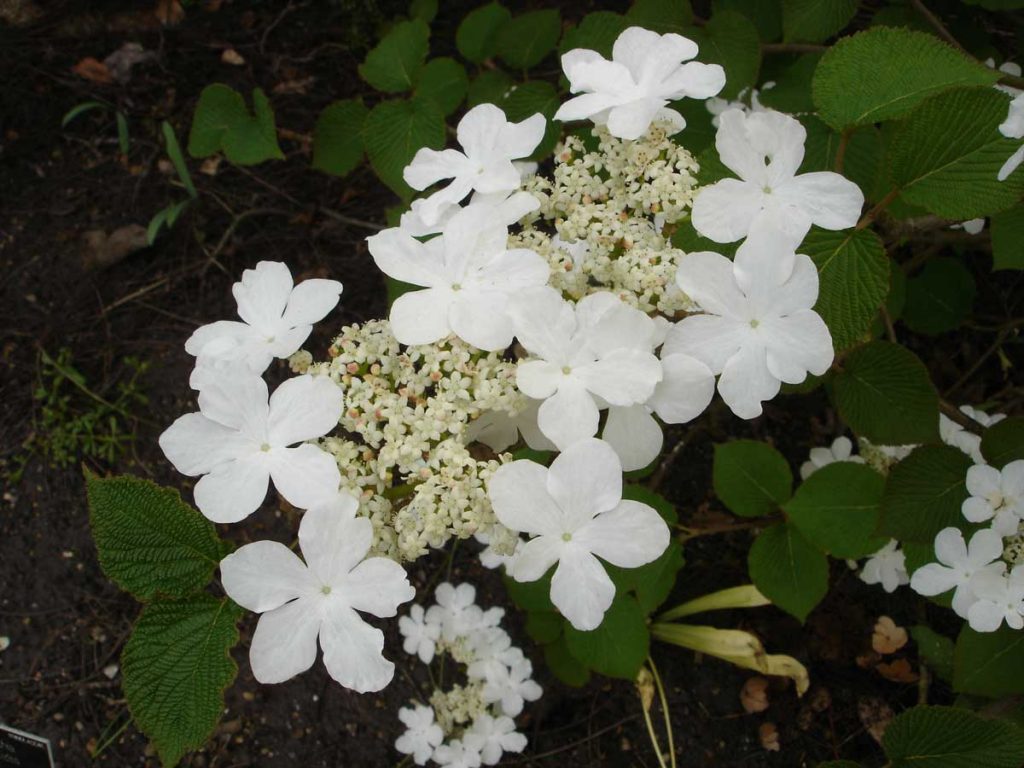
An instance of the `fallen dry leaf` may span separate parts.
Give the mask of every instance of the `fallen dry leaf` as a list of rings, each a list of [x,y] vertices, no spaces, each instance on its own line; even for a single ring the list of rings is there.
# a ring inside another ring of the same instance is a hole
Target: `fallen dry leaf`
[[[887,727],[895,715],[893,711],[885,701],[876,697],[864,697],[858,700],[858,716],[862,724],[875,741],[880,743]]]
[[[217,174],[222,158],[220,155],[214,155],[207,158],[200,164],[199,172],[209,176],[214,176]]]
[[[272,92],[277,95],[288,94],[306,94],[311,86],[315,83],[315,77],[311,76],[303,78],[293,79],[286,80],[278,83],[273,87]]]
[[[156,8],[154,12],[157,19],[165,26],[174,26],[180,23],[185,17],[185,12],[179,0],[158,0]]]
[[[907,659],[896,659],[891,662],[884,662],[880,663],[876,666],[876,670],[885,678],[893,682],[906,683],[914,683],[919,679],[919,675],[912,667]]]
[[[857,665],[863,669],[869,669],[875,666],[882,658],[879,654],[874,651],[869,651],[858,655],[857,655],[855,660]]]
[[[93,82],[107,84],[113,82],[113,78],[111,73],[105,64],[92,57],[86,57],[73,66],[71,71],[78,76]]]
[[[748,713],[756,713],[765,711],[769,706],[768,686],[769,682],[766,677],[756,676],[746,680],[740,692],[740,700],[744,710]]]
[[[102,63],[108,70],[113,79],[120,83],[126,83],[130,81],[132,68],[136,65],[156,58],[156,53],[152,51],[147,51],[138,43],[129,42],[124,44],[118,50],[106,57]]]
[[[781,750],[780,736],[777,728],[774,723],[766,722],[760,725],[758,730],[759,738],[762,747],[767,751],[772,751],[777,752]]]
[[[890,617],[884,615],[879,618],[874,626],[872,638],[872,647],[875,652],[883,655],[895,653],[905,646],[908,641],[908,634],[905,628],[896,625]]]
[[[245,64],[245,60],[234,48],[228,48],[223,51],[221,57],[221,62],[234,66],[241,66]]]
[[[146,227],[136,224],[130,224],[117,229],[108,235],[104,230],[91,230],[82,235],[85,247],[82,260],[84,270],[98,270],[114,265],[133,253],[148,246]]]

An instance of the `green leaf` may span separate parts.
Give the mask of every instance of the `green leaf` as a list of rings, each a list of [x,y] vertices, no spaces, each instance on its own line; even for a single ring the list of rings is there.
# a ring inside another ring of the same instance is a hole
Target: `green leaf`
[[[464,67],[453,59],[446,57],[441,57],[430,60],[419,72],[415,91],[417,95],[434,101],[446,116],[454,112],[460,105],[467,94],[468,78]]]
[[[693,19],[693,13],[690,3],[686,0],[634,0],[626,15],[629,25],[642,27],[661,34],[670,33],[684,33]]]
[[[558,107],[560,100],[557,92],[551,83],[541,80],[533,80],[510,87],[500,105],[510,121],[519,122],[537,113],[543,114],[547,119],[547,125],[544,136],[531,158],[542,159],[551,152],[558,140],[561,128],[551,120]]]
[[[858,0],[782,0],[783,41],[788,42],[796,42],[819,43],[835,35],[848,25],[856,13],[858,6]]]
[[[687,253],[702,251],[711,251],[732,257],[740,244],[740,242],[724,244],[720,244],[702,236],[695,230],[690,219],[686,218],[676,223],[674,231],[671,236],[672,247],[678,248]],[[701,165],[702,172],[706,166]]]
[[[559,50],[563,53],[573,49],[582,48],[596,51],[608,59],[612,59],[612,47],[618,36],[629,26],[629,22],[626,18],[619,14],[607,11],[595,11],[584,16],[579,25],[566,31],[559,45]]]
[[[989,463],[1000,470],[1012,461],[1024,459],[1024,418],[1018,417],[1012,417],[1001,420],[994,425],[986,429],[982,436],[981,449],[982,454]]]
[[[737,440],[714,446],[713,484],[716,495],[732,513],[745,517],[754,517],[768,515],[776,511],[791,495],[793,477],[787,461],[776,449],[765,443],[749,440]]]
[[[190,155],[197,158],[206,157],[222,150],[229,161],[238,165],[253,165],[269,159],[284,159],[277,142],[276,129],[273,112],[268,100],[261,89],[254,89],[253,94],[254,111],[251,115],[241,94],[222,84],[213,84],[204,89],[197,105],[190,133],[188,149]]]
[[[201,747],[211,735],[224,710],[224,691],[235,678],[237,667],[229,654],[238,641],[237,622],[244,612],[227,598],[220,599],[201,593],[180,601],[158,601],[144,607],[121,656],[124,695],[133,719],[155,746],[164,765],[174,766],[187,751]]]
[[[551,579],[550,572],[540,579],[530,582],[519,582],[508,576],[504,577],[503,582],[510,598],[521,609],[532,612],[558,612],[550,599]]]
[[[500,27],[497,34],[497,55],[509,66],[517,69],[526,70],[539,65],[555,48],[561,34],[561,19],[557,9],[544,9],[521,14]]]
[[[742,89],[756,86],[761,62],[760,38],[754,25],[747,17],[737,11],[723,11],[714,15],[703,28],[691,28],[687,33],[700,47],[699,61],[720,64],[726,72],[726,85],[718,96],[728,99],[736,98]]]
[[[1017,206],[993,215],[990,223],[993,257],[993,270],[1024,269],[1024,205]]]
[[[363,146],[362,131],[369,111],[358,98],[333,102],[320,114],[314,129],[312,166],[316,169],[335,176],[345,176],[361,163],[363,155]]]
[[[1017,695],[1024,693],[1024,632],[1003,626],[994,632],[978,633],[965,624],[957,638],[954,656],[953,687],[958,692],[993,697]]]
[[[408,16],[412,19],[420,19],[428,24],[435,19],[438,10],[439,0],[414,0],[410,3]]]
[[[634,681],[647,656],[649,647],[649,636],[644,613],[637,601],[630,596],[617,596],[605,615],[601,625],[592,631],[583,632],[567,624],[565,634],[567,647],[572,656],[587,667],[604,675]]]
[[[749,19],[757,29],[763,42],[777,41],[782,35],[782,12],[780,0],[712,0],[712,16],[725,11],[735,11],[741,13]]]
[[[573,687],[579,687],[585,685],[590,680],[590,672],[586,665],[581,663],[570,653],[565,636],[563,635],[554,642],[543,647],[545,661],[552,672],[561,682]]]
[[[792,114],[813,112],[815,108],[811,95],[811,81],[822,54],[816,51],[799,55],[783,68],[772,72],[762,72],[763,78],[776,82],[775,86],[769,89],[762,88],[759,93],[759,99],[765,106]],[[769,59],[765,61],[766,68],[770,65],[780,66],[779,62]]]
[[[936,95],[923,103],[901,122],[890,145],[887,160],[892,179],[901,189],[901,199],[945,218],[963,220],[986,216],[1009,208],[1018,202],[1024,192],[1024,172],[1015,172],[1002,182],[997,177],[1000,168],[1020,144],[1020,140],[1006,138],[997,129],[1008,113],[1009,96],[993,88],[960,88]]]
[[[682,549],[678,542],[673,541],[663,553],[656,560],[636,568],[622,568],[609,564],[605,564],[606,569],[616,586],[617,594],[634,593],[644,613],[649,615],[660,606],[668,597],[676,583],[676,575],[684,564]]]
[[[929,34],[885,27],[875,27],[866,31],[841,39],[824,54],[816,70],[812,85],[814,101],[822,118],[835,129],[875,123],[902,116],[933,94],[953,87],[970,85],[987,86],[997,81],[999,74],[975,61]]]
[[[514,83],[513,79],[501,69],[483,70],[468,86],[467,107],[471,108],[482,103],[490,103],[497,104],[501,102],[512,87]]]
[[[633,483],[623,485],[623,498],[643,503],[655,509],[658,513],[670,526],[678,522],[678,514],[675,506],[661,495],[645,486]]]
[[[165,224],[170,213],[172,205],[169,205],[156,213],[150,220],[147,226],[146,239],[147,237],[147,245],[151,246],[155,241],[161,229]]]
[[[899,714],[887,727],[881,742],[892,768],[1018,768],[1024,760],[1024,731],[1009,723],[985,719],[966,710],[952,707],[918,706]]]
[[[456,32],[456,46],[460,54],[470,62],[480,63],[496,55],[498,31],[511,19],[511,13],[499,3],[491,2],[472,11],[462,20]]]
[[[564,620],[559,613],[552,611],[531,611],[526,614],[525,631],[536,642],[542,645],[554,642],[562,635]]]
[[[874,341],[853,350],[843,362],[842,368],[834,379],[834,397],[841,417],[857,434],[877,444],[894,445],[930,442],[938,439],[938,396],[923,364],[917,356],[900,345],[882,341]]]
[[[75,106],[65,113],[61,121],[61,127],[64,128],[79,116],[95,109],[106,108],[106,105],[98,101],[86,101]]]
[[[890,274],[890,263],[881,240],[874,232],[868,229],[833,232],[815,228],[808,235],[800,249],[814,261],[819,273],[819,295],[815,309],[828,326],[836,353],[841,353],[869,336],[871,323],[889,292]]]
[[[937,533],[948,526],[962,527],[965,523],[961,511],[962,502],[968,498],[965,482],[967,470],[971,467],[971,459],[958,449],[944,445],[927,445],[918,448],[891,469],[887,479],[882,504],[879,532],[901,541],[916,542],[931,545]]]
[[[910,634],[918,648],[919,655],[940,678],[948,682],[952,681],[954,666],[954,642],[946,636],[937,633],[926,625],[917,625],[910,628]]]
[[[787,523],[777,523],[761,532],[751,547],[748,556],[748,567],[751,580],[761,593],[779,607],[803,622],[812,609],[823,599],[828,589],[829,568],[827,557],[804,537],[795,526]]]
[[[178,176],[190,197],[196,198],[198,194],[190,175],[174,131],[172,127],[166,120],[162,122],[162,131],[168,155]]]
[[[906,300],[902,321],[914,332],[930,335],[935,335],[957,330],[971,312],[976,292],[975,281],[969,270],[957,259],[949,257],[937,257],[929,260],[918,274],[908,279],[906,289]]]
[[[412,193],[402,176],[405,166],[409,164],[417,151],[423,147],[442,149],[445,142],[445,128],[444,117],[435,103],[430,100],[415,97],[409,100],[380,102],[371,110],[364,124],[363,142],[372,166],[380,179],[401,197],[408,198]]]
[[[883,187],[882,196],[890,191],[891,187],[885,174],[883,165],[884,147],[880,131],[872,125],[850,131],[844,154],[842,175],[859,186],[869,199],[876,188]],[[841,143],[841,134],[829,128],[823,121],[812,115],[805,115],[800,118],[808,132],[804,160],[800,168],[800,173],[816,171],[834,171],[836,156]]]
[[[378,44],[367,55],[363,63],[358,66],[358,73],[362,79],[377,90],[386,93],[399,93],[412,89],[415,83],[418,70],[422,67],[428,52],[430,31],[428,26],[421,18],[397,23]]]
[[[798,487],[793,497],[782,506],[790,523],[797,527],[809,542],[833,557],[856,559],[865,557],[877,551],[886,544],[887,539],[875,536],[885,481],[880,474],[866,465],[846,462],[837,462],[818,469]]]
[[[834,761],[830,761],[819,763],[816,768],[861,768],[861,764],[853,761],[845,760],[838,760]]]
[[[159,486],[150,481],[126,475],[117,477],[102,478],[86,470],[86,486],[92,532],[102,569],[110,579],[143,602],[158,596],[182,597],[201,589],[208,583],[225,551],[212,523],[183,501],[176,490]]]

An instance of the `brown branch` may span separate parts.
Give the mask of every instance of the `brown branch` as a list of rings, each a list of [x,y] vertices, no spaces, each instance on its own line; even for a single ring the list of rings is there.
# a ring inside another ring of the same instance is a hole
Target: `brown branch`
[[[975,434],[981,435],[983,431],[983,427],[946,400],[940,398],[939,403],[939,409],[948,418],[962,427],[966,430]]]
[[[879,203],[866,213],[856,225],[855,230],[862,230],[871,224],[877,217],[882,212],[893,202],[900,193],[900,189],[897,187],[891,190]]]
[[[941,20],[927,8],[921,0],[911,0],[911,4],[926,21],[933,27],[940,38],[959,50],[966,52],[964,49],[943,24]]]

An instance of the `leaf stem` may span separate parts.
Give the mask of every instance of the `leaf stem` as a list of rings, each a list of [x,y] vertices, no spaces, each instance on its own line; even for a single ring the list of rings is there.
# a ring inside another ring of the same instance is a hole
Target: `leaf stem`
[[[667,736],[671,768],[677,768],[675,753],[674,739],[670,713],[664,687],[659,673],[652,657],[648,656],[648,664],[652,673],[662,710],[664,719]]]
[[[833,167],[834,172],[838,174],[842,174],[843,170],[845,155],[849,143],[851,132],[848,127],[841,132]]]
[[[871,224],[877,217],[882,212],[896,199],[900,192],[900,187],[895,187],[876,205],[865,214],[855,226],[855,230],[862,230]]]
[[[939,400],[939,410],[951,420],[959,425],[968,431],[978,435],[982,434],[983,430],[982,426],[967,416],[952,404],[941,398]]]

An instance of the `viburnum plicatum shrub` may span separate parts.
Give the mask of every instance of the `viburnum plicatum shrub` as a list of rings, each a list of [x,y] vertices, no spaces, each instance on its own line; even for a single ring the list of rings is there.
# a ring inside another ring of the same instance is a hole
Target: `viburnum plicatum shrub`
[[[809,674],[795,658],[771,655],[751,633],[677,622],[706,610],[775,605],[802,621],[828,591],[831,558],[849,561],[865,582],[935,598],[966,623],[955,644],[938,634],[924,654],[960,693],[990,696],[1024,693],[1024,534],[1024,421],[940,399],[920,358],[897,341],[894,323],[925,336],[956,329],[972,308],[974,279],[955,258],[910,256],[921,269],[906,279],[895,260],[915,230],[979,232],[977,219],[991,216],[996,267],[1020,267],[1021,194],[1022,95],[998,80],[1020,80],[921,32],[875,25],[791,66],[804,73],[802,101],[789,78],[758,84],[743,55],[709,64],[696,40],[627,23],[654,16],[639,2],[626,18],[611,13],[583,23],[561,61],[570,95],[557,106],[515,119],[491,102],[475,105],[458,120],[453,147],[421,146],[401,169],[405,185],[421,193],[391,226],[366,239],[370,257],[395,290],[388,318],[341,327],[324,356],[302,348],[314,324],[327,318],[343,294],[336,280],[294,281],[286,265],[262,260],[232,287],[239,317],[202,326],[187,340],[198,409],[176,420],[159,439],[167,459],[194,483],[195,513],[172,492],[129,478],[88,478],[95,536],[106,573],[147,604],[124,654],[125,689],[136,720],[170,764],[203,740],[219,716],[241,609],[260,614],[249,650],[249,666],[260,683],[281,683],[322,661],[332,679],[357,692],[379,691],[395,676],[382,631],[365,617],[399,618],[405,651],[428,665],[442,653],[467,669],[448,689],[431,676],[420,697],[397,714],[406,729],[395,746],[416,763],[474,767],[526,748],[513,719],[541,693],[528,657],[499,626],[504,610],[476,607],[473,585],[440,584],[428,609],[405,577],[409,562],[474,538],[483,566],[504,569],[507,590],[555,676],[579,686],[594,672],[662,686],[647,652],[651,637],[792,680],[801,695]],[[664,456],[664,425],[691,424],[718,398],[738,419],[755,419],[779,393],[807,391],[822,384],[852,435],[811,450],[796,489],[788,461],[767,443],[736,439],[716,446],[711,484],[721,504],[738,517],[765,518],[749,552],[750,580],[654,615],[673,589],[689,530],[666,501],[635,481]],[[264,503],[270,488],[302,513],[297,548],[262,540],[231,550],[209,523],[241,523]],[[934,708],[897,720],[883,746],[895,766],[912,738],[928,740],[954,720],[968,730],[986,727],[970,714]],[[160,713],[188,670],[145,663],[182,644],[183,665],[203,667],[208,684],[177,703],[183,716],[171,724]],[[736,11],[725,11],[693,34],[700,41],[742,41],[758,30]],[[806,29],[784,15],[787,38],[825,40],[850,21]],[[262,376],[279,359],[293,375],[271,391]],[[1021,752],[1020,735],[996,728],[987,738]],[[565,131],[550,157],[536,153],[552,130]],[[204,591],[218,566],[225,598]],[[714,127],[703,143],[689,123]]]

